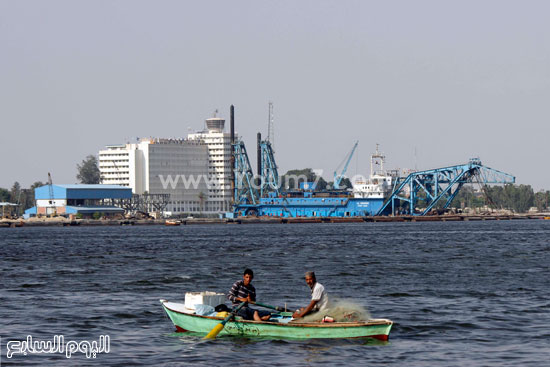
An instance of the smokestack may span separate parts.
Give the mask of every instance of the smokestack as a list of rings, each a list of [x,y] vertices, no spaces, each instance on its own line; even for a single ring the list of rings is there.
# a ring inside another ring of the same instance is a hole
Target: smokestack
[[[257,173],[258,177],[260,177],[262,173],[261,151],[261,134],[259,131],[257,134]]]
[[[235,139],[234,120],[234,107],[232,104],[230,107],[230,134],[231,144],[233,144],[235,143]]]
[[[234,118],[234,107],[232,104],[230,107],[230,134],[231,156],[231,160],[230,158],[231,163],[230,180],[231,186],[232,204],[236,203],[235,196],[235,171],[234,173],[235,167],[235,162],[234,147],[235,141]]]

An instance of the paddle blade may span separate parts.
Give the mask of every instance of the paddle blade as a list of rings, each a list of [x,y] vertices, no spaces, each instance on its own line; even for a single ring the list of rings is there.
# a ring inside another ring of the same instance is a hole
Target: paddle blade
[[[222,331],[225,325],[223,324],[225,323],[221,323],[217,325],[203,338],[206,339],[215,339],[218,334]]]
[[[204,338],[205,339],[214,339],[222,330],[227,322],[235,317],[235,315],[246,303],[247,302],[242,302],[238,307],[233,310],[232,310],[231,314],[227,316],[224,320],[213,328]]]

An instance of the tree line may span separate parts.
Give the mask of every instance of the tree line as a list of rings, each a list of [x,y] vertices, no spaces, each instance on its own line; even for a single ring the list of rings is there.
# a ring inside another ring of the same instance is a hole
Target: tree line
[[[508,184],[503,186],[487,186],[480,190],[475,190],[472,185],[466,185],[461,188],[459,192],[450,205],[451,208],[461,209],[466,207],[475,208],[480,208],[486,206],[493,209],[506,209],[511,210],[517,213],[526,213],[530,208],[535,207],[540,211],[546,211],[550,202],[550,191],[540,191],[535,193],[533,189],[530,185],[522,185]],[[281,177],[282,190],[298,188],[300,183],[294,182],[296,176],[304,178],[299,181],[313,182],[317,181],[317,190],[330,190],[333,184],[316,175],[312,169],[308,168],[304,169],[296,169],[290,170]],[[339,186],[344,189],[352,189],[352,184],[348,178],[344,178]]]
[[[531,207],[535,207],[540,211],[548,210],[548,206],[550,202],[550,191],[540,191],[535,193],[530,185],[520,185],[509,184],[502,186],[486,186],[480,191],[476,191],[472,185],[467,185],[462,188],[449,206],[456,209],[468,207],[477,208],[487,206],[494,209],[508,209],[518,213],[526,213]],[[28,188],[22,188],[19,182],[15,182],[10,189],[0,188],[0,202],[7,202],[19,204],[17,211],[20,215],[25,210],[35,205],[34,194],[34,189],[45,184],[41,181],[36,181]],[[317,182],[316,190],[331,190],[333,182],[328,182],[317,174],[310,168],[290,170],[280,177],[282,191],[299,188],[299,182]],[[90,154],[78,165],[76,178],[83,184],[100,184],[100,173],[96,156]],[[340,184],[341,189],[352,189],[352,184],[348,178],[343,178]]]
[[[284,191],[289,190],[298,189],[301,182],[307,182],[316,183],[315,189],[320,191],[333,189],[332,188],[334,184],[333,181],[326,181],[323,177],[319,176],[310,168],[303,169],[296,169],[290,170],[282,176],[280,178],[281,189]],[[352,188],[352,183],[347,177],[343,177],[339,185],[341,189],[348,189]]]
[[[450,206],[454,208],[462,208],[467,207],[474,208],[478,208],[486,206],[493,209],[506,209],[511,210],[517,213],[526,213],[530,208],[535,207],[540,211],[548,210],[548,206],[550,202],[550,190],[535,192],[530,185],[523,185],[507,184],[503,186],[486,186],[480,191],[475,191],[472,186],[464,186],[454,199]]]
[[[22,188],[19,182],[16,181],[9,190],[5,188],[0,188],[0,202],[8,202],[20,205],[15,210],[20,216],[25,210],[35,206],[35,197],[34,192],[35,188],[46,185],[41,181],[37,181],[35,182],[27,188]],[[77,164],[77,173],[76,177],[81,184],[98,184],[100,181],[100,174],[97,157],[93,155],[89,155],[79,164]]]

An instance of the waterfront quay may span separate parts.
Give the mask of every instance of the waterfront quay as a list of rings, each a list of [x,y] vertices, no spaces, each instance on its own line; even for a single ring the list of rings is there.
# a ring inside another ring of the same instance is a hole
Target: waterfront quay
[[[349,223],[372,222],[436,222],[459,221],[486,221],[509,220],[550,220],[550,213],[540,213],[538,214],[480,215],[448,215],[414,216],[409,215],[399,216],[377,216],[355,217],[319,217],[315,218],[299,217],[286,218],[276,217],[245,217],[233,219],[234,218],[192,218],[179,220],[177,225],[193,225],[226,224],[230,225],[239,224],[289,224],[312,223]],[[49,226],[101,226],[166,225],[167,221],[163,219],[102,219],[98,220],[90,219],[81,219],[71,220],[64,218],[44,218],[40,219],[4,219],[0,220],[0,228],[34,227]]]

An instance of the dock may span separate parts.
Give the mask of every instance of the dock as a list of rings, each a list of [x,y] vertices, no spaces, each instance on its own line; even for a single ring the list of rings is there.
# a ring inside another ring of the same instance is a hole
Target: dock
[[[414,216],[407,215],[401,216],[378,216],[356,217],[252,217],[226,218],[202,218],[182,219],[180,225],[241,224],[304,224],[315,223],[319,224],[326,223],[362,223],[366,222],[383,223],[448,222],[522,220],[550,220],[550,214],[521,214],[499,215],[448,215]],[[86,219],[71,220],[59,217],[60,218],[47,218],[26,220],[20,219],[0,219],[0,228],[38,227],[53,226],[65,227],[78,226],[132,226],[155,225],[166,225],[166,219],[104,219],[100,220]]]

